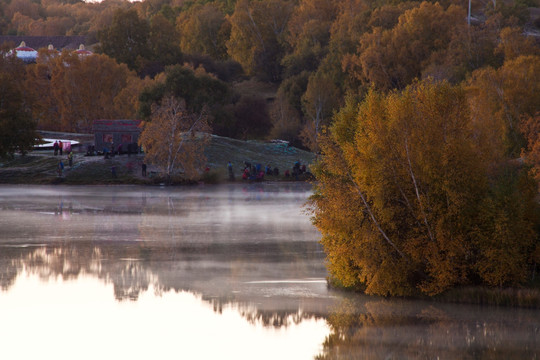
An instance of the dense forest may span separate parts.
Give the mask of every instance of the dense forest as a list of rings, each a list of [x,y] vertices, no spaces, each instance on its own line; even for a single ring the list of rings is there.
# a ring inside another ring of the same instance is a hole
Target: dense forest
[[[536,16],[536,0],[474,2],[470,22],[465,1],[428,2],[377,0],[229,0],[201,1],[167,0],[85,2],[76,0],[8,0],[0,3],[0,33],[6,35],[84,35],[88,39],[85,45],[101,55],[81,62],[69,54],[62,54],[67,60],[52,57],[43,51],[37,63],[26,67],[25,86],[33,96],[32,115],[41,129],[76,131],[88,131],[89,122],[97,118],[149,118],[151,106],[168,94],[183,98],[190,109],[199,110],[203,103],[211,108],[211,122],[215,133],[236,138],[279,138],[316,150],[318,132],[330,123],[333,113],[343,106],[348,96],[360,101],[371,87],[383,91],[404,88],[418,79],[446,80],[453,84],[467,82],[474,87],[492,86],[481,79],[480,71],[494,71],[518,57],[539,54],[538,40],[540,21]],[[254,89],[237,88],[248,79],[271,83],[274,89],[271,95]],[[74,63],[69,67],[62,66],[65,61]]]
[[[8,0],[0,3],[0,32],[4,35],[84,35],[95,55],[82,58],[72,52],[41,49],[36,63],[25,65],[12,57],[0,57],[0,110],[28,128],[88,133],[95,118],[138,118],[150,120],[155,106],[176,98],[192,114],[204,111],[215,134],[243,139],[282,139],[322,154],[315,170],[319,181],[312,201],[315,223],[321,229],[332,278],[339,284],[382,295],[436,294],[454,286],[472,284],[502,286],[522,284],[534,280],[540,256],[538,190],[540,170],[540,16],[538,0],[484,1],[444,0],[440,2],[384,0],[165,0],[84,2],[79,0]],[[14,148],[12,142],[17,129],[0,118],[0,154]],[[4,44],[1,51],[5,53],[18,44]]]

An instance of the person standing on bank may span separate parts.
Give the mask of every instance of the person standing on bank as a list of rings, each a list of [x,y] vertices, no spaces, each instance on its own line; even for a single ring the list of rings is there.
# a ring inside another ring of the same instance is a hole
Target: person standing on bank
[[[58,176],[61,177],[62,177],[63,169],[64,169],[64,165],[61,159],[58,164]]]
[[[233,168],[231,161],[229,161],[227,165],[229,178],[230,181],[234,181],[235,179],[234,175]]]

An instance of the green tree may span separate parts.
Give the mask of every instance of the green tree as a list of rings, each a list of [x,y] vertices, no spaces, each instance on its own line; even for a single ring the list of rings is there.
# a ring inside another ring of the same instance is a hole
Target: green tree
[[[149,45],[152,60],[157,61],[164,66],[181,63],[182,55],[178,42],[178,34],[175,25],[162,14],[158,13],[152,17],[150,22]]]
[[[167,68],[165,72],[165,79],[164,83],[158,83],[152,87],[145,89],[141,95],[141,105],[140,112],[143,117],[148,118],[150,115],[152,105],[159,102],[168,95],[172,95],[178,99],[184,99],[185,105],[190,111],[199,112],[206,106],[212,111],[214,107],[228,103],[231,95],[227,84],[214,78],[207,74],[197,74],[189,68],[179,65],[175,65]]]
[[[119,9],[115,11],[111,25],[98,33],[98,37],[101,44],[100,51],[109,56],[117,60],[118,62],[127,64],[130,69],[137,70],[137,58],[148,58],[150,53],[149,44],[150,27],[146,20],[140,19],[135,9],[124,10]]]

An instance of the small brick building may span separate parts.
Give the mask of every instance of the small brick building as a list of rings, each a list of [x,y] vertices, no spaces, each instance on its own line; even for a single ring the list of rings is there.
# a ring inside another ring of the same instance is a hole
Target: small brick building
[[[122,151],[127,152],[128,148],[135,149],[137,148],[137,144],[141,131],[141,120],[94,120],[93,129],[95,140],[95,150],[101,152],[104,148],[111,152],[111,147],[114,146],[114,151],[118,151],[118,147],[122,144]]]

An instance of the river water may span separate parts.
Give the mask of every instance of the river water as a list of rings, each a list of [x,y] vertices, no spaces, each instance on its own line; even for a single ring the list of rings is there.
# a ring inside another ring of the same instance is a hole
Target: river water
[[[87,187],[0,186],[0,359],[412,359],[538,359],[540,354],[540,311],[445,304],[422,301],[368,297],[328,289],[326,283],[325,256],[318,242],[320,235],[312,225],[303,205],[312,191],[307,183],[283,184],[239,184],[185,187],[96,186]]]

